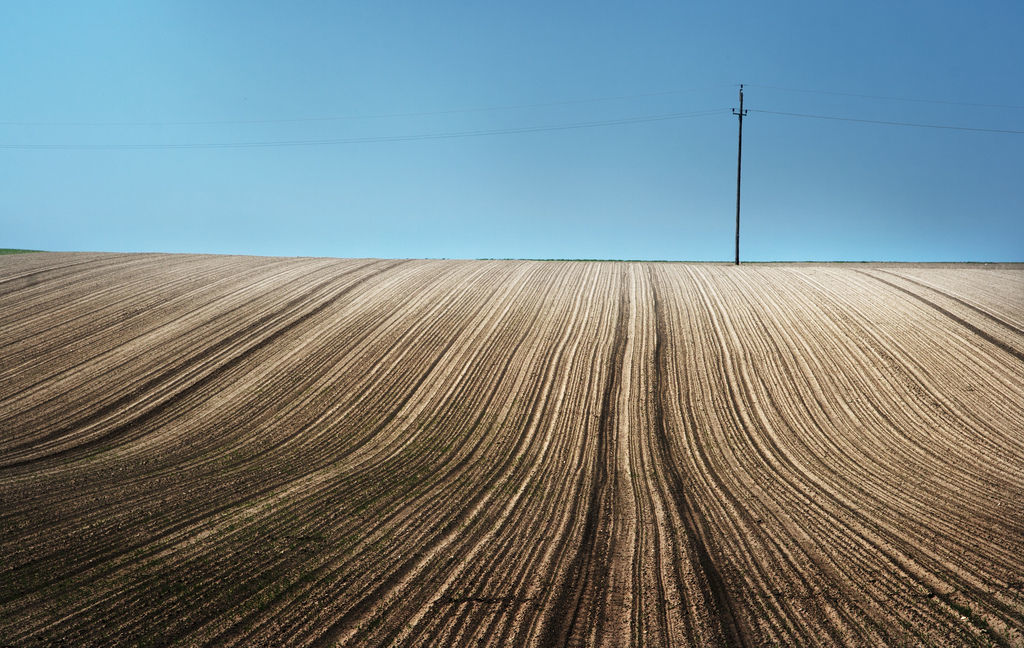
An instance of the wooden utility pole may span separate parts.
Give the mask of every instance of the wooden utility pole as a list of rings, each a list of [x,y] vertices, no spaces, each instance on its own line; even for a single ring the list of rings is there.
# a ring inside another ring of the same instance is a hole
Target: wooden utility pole
[[[739,85],[739,110],[733,109],[733,114],[738,116],[739,125],[738,142],[737,186],[736,197],[736,227],[735,250],[735,265],[740,265],[740,198],[742,155],[742,131],[743,117],[749,112],[744,110],[743,105],[743,84]]]

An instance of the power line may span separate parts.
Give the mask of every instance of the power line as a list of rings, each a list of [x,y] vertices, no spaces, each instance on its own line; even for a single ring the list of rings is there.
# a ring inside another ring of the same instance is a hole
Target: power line
[[[612,101],[668,96],[734,87],[739,84],[718,84],[709,86],[624,95],[616,95],[533,103],[458,108],[432,111],[422,111],[285,118],[260,119],[196,120],[164,121],[75,121],[59,122],[0,120],[0,126],[90,127],[151,127],[219,125],[246,125],[325,122],[352,120],[379,119],[436,116],[501,111],[597,103]],[[1024,105],[1018,105],[952,101],[909,97],[903,97],[796,88],[761,84],[743,84],[749,87],[779,90],[789,92],[947,105],[1015,109],[1024,109]]]
[[[1024,105],[997,104],[987,103],[965,102],[906,97],[864,94],[844,92],[805,89],[755,84],[744,84],[748,87],[753,87],[801,93],[851,97],[920,103],[961,106],[1013,109],[1024,109]]]
[[[727,109],[712,109],[693,112],[683,112],[624,118],[612,120],[567,123],[558,125],[446,132],[372,137],[250,142],[190,143],[94,144],[22,144],[0,143],[0,149],[39,150],[141,150],[164,149],[218,149],[338,145],[447,139],[567,130],[645,123],[706,116],[726,113]]]
[[[776,111],[756,109],[749,109],[754,112],[795,117],[863,123],[896,126],[924,128],[992,133],[1007,134],[1024,134],[1024,130],[981,128],[949,125],[931,124],[897,121],[876,120],[847,117]]]
[[[433,116],[515,110],[533,108],[586,104],[612,101],[675,95],[732,87],[736,84],[717,84],[719,85],[696,88],[679,89],[629,95],[607,96],[535,103],[449,109],[437,111],[344,115],[272,119],[185,121],[159,121],[89,122],[85,121],[69,122],[0,121],[0,126],[95,127],[130,126],[160,127],[169,126],[238,125],[301,123]]]
[[[131,150],[259,148],[338,145],[448,139],[568,130],[654,122],[713,115],[725,113],[726,109],[711,109],[692,112],[679,112],[596,121],[574,122],[554,125],[471,130],[430,133],[345,138],[325,138],[315,139],[225,142],[159,143],[120,144],[116,143],[92,144],[60,143],[50,144],[36,144],[0,143],[1,150]],[[1024,134],[1024,130],[983,128],[951,125],[867,119],[840,116],[753,109],[747,109],[752,112],[795,117],[882,125],[1003,134]]]

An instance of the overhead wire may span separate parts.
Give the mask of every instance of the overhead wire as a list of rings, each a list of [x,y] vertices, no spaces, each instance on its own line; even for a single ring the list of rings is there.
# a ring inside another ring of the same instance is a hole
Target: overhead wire
[[[386,113],[263,119],[186,121],[84,121],[66,122],[0,121],[0,126],[92,127],[133,126],[152,127],[181,126],[224,125],[245,125],[324,122],[353,120],[419,117],[502,111],[596,103],[683,94],[732,87],[736,84],[719,84],[711,86],[625,95],[606,96],[533,103],[460,108],[432,111]]]
[[[725,108],[690,112],[678,112],[604,120],[574,122],[544,126],[535,126],[357,137],[250,141],[163,143],[56,143],[52,144],[0,142],[0,150],[125,150],[259,148],[340,145],[450,139],[569,130],[654,122],[727,113]],[[589,103],[646,97],[663,96],[723,87],[719,85],[712,87],[528,104],[452,109],[443,111],[398,113],[339,117],[316,117],[291,119],[155,122],[0,122],[0,125],[93,126],[140,126],[260,124],[327,121],[364,118],[406,117],[455,114]],[[881,125],[1002,134],[1024,134],[1024,130],[978,127],[863,118],[749,108],[750,112],[802,118]],[[881,99],[969,106],[1024,108],[1020,106],[958,102],[798,89],[756,84],[743,84],[748,87],[770,88],[790,91]]]
[[[22,144],[0,143],[0,149],[41,150],[135,150],[158,149],[224,149],[338,145],[447,139],[569,130],[655,122],[728,113],[728,109],[711,109],[702,111],[669,113],[607,120],[569,123],[555,125],[443,132],[386,136],[292,140],[191,143],[93,144]]]
[[[743,84],[748,87],[779,90],[789,92],[850,97],[895,101],[960,106],[995,108],[1006,109],[1024,109],[1024,105],[1003,104],[955,101],[911,97],[878,95],[796,88],[759,84]]]
[[[754,109],[747,109],[751,112],[795,117],[874,124],[896,126],[937,129],[1007,134],[1024,134],[1024,130],[982,128],[951,125],[930,124],[913,122],[878,120],[837,116]]]

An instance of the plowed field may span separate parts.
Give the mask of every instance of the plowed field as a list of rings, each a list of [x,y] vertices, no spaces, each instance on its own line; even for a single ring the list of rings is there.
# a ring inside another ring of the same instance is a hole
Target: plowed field
[[[503,646],[1024,645],[1024,266],[927,265],[730,265],[650,263],[357,260],[61,253],[7,256],[0,267],[0,645]]]

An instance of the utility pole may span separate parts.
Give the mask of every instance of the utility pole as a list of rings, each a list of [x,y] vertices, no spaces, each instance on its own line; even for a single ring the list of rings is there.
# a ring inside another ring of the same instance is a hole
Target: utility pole
[[[743,118],[749,111],[744,110],[743,105],[743,84],[739,85],[739,110],[733,109],[732,113],[738,116],[739,127],[738,140],[737,186],[736,197],[736,227],[735,250],[735,265],[740,265],[740,258],[739,253],[740,247],[740,196],[742,157],[742,130]]]

